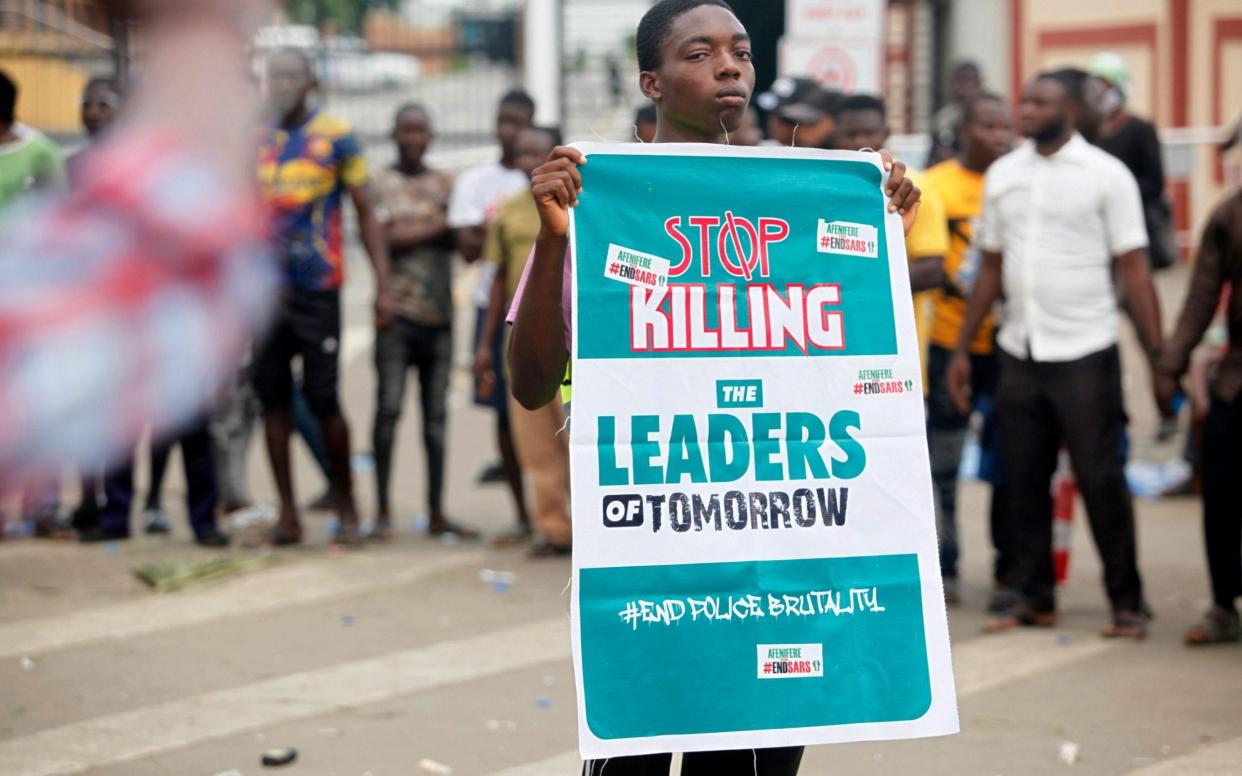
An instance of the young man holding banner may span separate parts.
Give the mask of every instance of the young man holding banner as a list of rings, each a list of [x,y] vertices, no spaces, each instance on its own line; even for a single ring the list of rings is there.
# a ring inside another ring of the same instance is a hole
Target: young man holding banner
[[[541,227],[509,315],[511,388],[516,401],[533,410],[555,399],[574,351],[574,635],[581,748],[591,774],[668,774],[671,749],[685,750],[685,774],[795,774],[803,757],[799,744],[951,733],[957,729],[938,567],[913,322],[899,221],[910,227],[921,195],[898,162],[871,157],[793,149],[734,150],[718,147],[742,122],[754,84],[748,35],[727,4],[718,0],[661,0],[645,15],[636,34],[642,89],[659,110],[656,143],[688,144],[653,148],[627,145],[589,147],[593,164],[577,148],[559,147],[532,178]],[[865,525],[845,528],[846,488],[810,488],[859,478],[867,464],[864,443],[878,453],[900,444],[904,487],[875,487],[850,499]],[[697,435],[701,414],[668,415],[691,402],[716,400],[718,408],[761,408],[767,404],[819,404],[815,412],[711,414],[709,434]],[[888,355],[888,381],[819,356]],[[691,532],[689,496],[599,492],[615,486],[656,494],[656,484],[696,490],[697,524]],[[711,494],[705,457],[714,483],[763,481],[766,492]],[[864,553],[881,529],[878,545],[907,548],[903,554]],[[791,495],[775,490],[806,479],[823,480]],[[668,283],[671,278],[697,272],[709,283]],[[723,367],[737,375],[773,379],[711,380]],[[744,416],[755,430],[753,470]],[[711,554],[732,562],[681,564]],[[614,230],[632,248],[607,244]],[[887,438],[887,416],[904,424]],[[667,468],[653,460],[667,442]],[[855,406],[867,412],[867,438]],[[682,257],[676,264],[646,250]],[[789,219],[759,214],[786,209]],[[783,422],[790,436],[773,436]]]

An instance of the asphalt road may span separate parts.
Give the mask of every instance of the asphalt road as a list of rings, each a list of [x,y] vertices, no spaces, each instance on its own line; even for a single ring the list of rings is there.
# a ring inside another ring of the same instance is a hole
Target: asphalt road
[[[567,561],[530,561],[518,552],[434,541],[413,530],[422,509],[423,476],[416,412],[401,425],[396,502],[401,532],[394,544],[337,554],[327,546],[327,517],[310,515],[308,545],[280,553],[262,570],[176,593],[151,593],[131,575],[137,564],[211,556],[189,544],[181,503],[184,489],[175,458],[164,498],[178,528],[172,538],[140,538],[117,547],[22,541],[0,543],[0,773],[25,776],[82,773],[112,776],[259,775],[261,752],[273,747],[296,746],[300,758],[281,773],[351,776],[435,773],[439,763],[459,776],[577,774],[574,693],[569,657]],[[967,774],[1021,776],[1069,771],[1085,775],[1242,773],[1242,646],[1191,651],[1180,644],[1181,628],[1196,617],[1207,596],[1197,501],[1186,497],[1139,505],[1141,566],[1157,617],[1146,644],[1107,642],[1096,636],[1107,615],[1096,558],[1080,512],[1075,522],[1071,579],[1062,592],[1063,623],[1055,630],[984,636],[982,609],[988,594],[985,489],[972,483],[963,492],[964,602],[950,616],[963,733],[943,739],[821,747],[807,753],[803,774]],[[475,485],[475,474],[493,457],[491,417],[469,405],[465,370],[453,375],[447,505],[455,517],[494,535],[511,525],[511,510],[502,488]],[[345,402],[357,450],[367,449],[374,390],[365,268],[354,263],[347,299]],[[1158,459],[1172,449],[1150,443],[1154,428],[1143,375],[1132,368],[1127,380],[1138,456]],[[270,501],[274,492],[257,439],[250,464],[255,496]],[[298,450],[298,494],[308,500],[321,486],[308,458]],[[363,470],[356,476],[361,504],[371,513],[373,478]],[[507,588],[481,580],[486,568],[517,574]],[[1184,277],[1162,278],[1165,297],[1175,297]],[[462,359],[470,329],[463,313],[458,338]],[[472,279],[464,271],[457,279],[463,304]],[[1076,751],[1074,766],[1060,760]]]

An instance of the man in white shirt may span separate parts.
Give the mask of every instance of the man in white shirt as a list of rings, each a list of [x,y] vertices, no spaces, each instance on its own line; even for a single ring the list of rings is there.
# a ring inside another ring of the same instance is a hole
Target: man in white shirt
[[[489,224],[502,202],[529,187],[529,178],[517,165],[517,140],[522,131],[532,125],[536,106],[531,97],[521,90],[513,90],[502,96],[497,109],[496,138],[501,150],[501,159],[466,170],[456,181],[447,212],[447,224],[453,231],[457,249],[466,263],[475,263],[481,256]],[[501,467],[489,467],[480,478],[484,483],[504,479],[511,491],[517,512],[518,526],[512,534],[503,538],[499,543],[506,544],[523,541],[531,536],[530,519],[526,506],[522,475],[512,437],[508,412],[508,387],[498,369],[497,385],[485,398],[476,389],[475,404],[496,410],[497,416],[497,442],[501,458]],[[473,353],[477,348],[490,297],[495,265],[489,262],[481,262],[474,294],[476,313]],[[502,332],[498,330],[493,345],[493,363],[501,363]]]
[[[1021,625],[1053,625],[1056,621],[1052,551],[1052,505],[1049,485],[1062,442],[1067,446],[1102,562],[1113,615],[1105,636],[1143,638],[1148,617],[1137,566],[1133,506],[1124,475],[1123,442],[1126,424],[1117,347],[1119,292],[1151,359],[1161,347],[1160,313],[1146,258],[1147,237],[1137,182],[1121,162],[1085,141],[1075,130],[1083,79],[1070,70],[1041,74],[1025,88],[1021,101],[1021,130],[1030,140],[998,161],[987,172],[979,242],[984,258],[948,374],[950,389],[960,408],[968,407],[970,367],[967,348],[981,322],[1004,292],[1005,314],[997,339],[1002,367],[995,406],[1018,546],[1014,573],[1024,601],[989,624],[989,630],[1003,630]]]

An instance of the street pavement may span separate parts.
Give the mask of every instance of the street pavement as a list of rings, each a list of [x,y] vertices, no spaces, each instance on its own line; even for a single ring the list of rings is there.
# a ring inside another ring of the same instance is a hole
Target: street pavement
[[[520,551],[491,549],[486,543],[443,544],[416,532],[424,485],[417,413],[411,396],[400,432],[395,495],[400,534],[394,543],[341,553],[329,548],[327,515],[307,514],[306,546],[276,553],[263,569],[174,593],[152,593],[132,576],[136,564],[216,556],[189,543],[178,459],[175,455],[163,498],[176,523],[174,535],[103,546],[23,540],[0,543],[0,775],[25,776],[84,773],[106,776],[258,775],[263,751],[292,745],[299,755],[284,773],[350,776],[437,773],[536,776],[577,773],[575,706],[568,631],[568,561],[527,560]],[[811,749],[803,774],[968,774],[1016,776],[1057,773],[1161,775],[1242,773],[1242,646],[1187,650],[1179,634],[1207,603],[1198,500],[1185,497],[1138,503],[1141,565],[1156,617],[1146,644],[1108,642],[1097,635],[1107,616],[1098,563],[1079,509],[1074,525],[1071,576],[1061,595],[1062,622],[1056,629],[983,636],[983,607],[989,593],[985,487],[970,483],[961,497],[964,546],[963,604],[949,614],[963,733],[935,740],[863,743]],[[452,384],[447,503],[452,516],[494,535],[512,525],[512,510],[502,487],[476,485],[475,474],[494,457],[492,417],[468,403],[469,271],[459,272],[458,366]],[[368,297],[369,272],[355,259],[346,296],[344,395],[356,450],[367,451],[374,391]],[[1156,445],[1146,377],[1128,348],[1126,360],[1136,456],[1159,461],[1175,445]],[[309,501],[323,485],[303,449],[295,442],[298,496]],[[274,492],[257,436],[250,463],[255,498],[271,502]],[[364,515],[373,514],[373,478],[361,457],[356,482]],[[1185,283],[1184,271],[1160,280],[1167,311]],[[508,586],[481,580],[487,569],[516,574]]]

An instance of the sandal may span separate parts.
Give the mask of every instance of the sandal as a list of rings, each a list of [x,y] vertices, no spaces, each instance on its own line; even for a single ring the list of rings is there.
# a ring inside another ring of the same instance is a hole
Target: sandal
[[[382,542],[390,542],[394,539],[395,535],[392,523],[389,519],[382,521],[376,521],[367,535],[367,540]]]
[[[1192,626],[1185,631],[1184,640],[1187,645],[1194,646],[1237,642],[1242,636],[1242,623],[1240,623],[1239,614],[1236,610],[1214,606],[1205,615],[1202,621]]]
[[[533,537],[533,533],[529,527],[519,525],[511,530],[500,535],[494,538],[491,543],[493,547],[500,549],[507,549],[517,547],[528,543]]]
[[[528,558],[539,559],[548,558],[567,557],[572,555],[572,546],[562,546],[553,544],[545,540],[543,540],[530,547],[527,552]]]
[[[456,540],[467,541],[474,541],[480,538],[478,531],[456,523],[446,518],[438,523],[431,524],[428,528],[428,536],[444,539],[452,537]]]
[[[302,543],[302,532],[300,528],[295,531],[288,531],[281,526],[277,525],[268,532],[265,538],[265,543],[277,547],[282,547],[298,545]]]
[[[1029,627],[1050,628],[1056,626],[1058,618],[1055,610],[1044,612],[1036,611],[1023,604],[1011,608],[988,621],[984,626],[984,633],[999,633],[1022,627]]]
[[[1146,638],[1148,618],[1142,611],[1125,610],[1116,612],[1113,616],[1113,620],[1102,632],[1102,637],[1109,638],[1141,640]]]
[[[363,535],[357,525],[340,525],[332,536],[332,543],[344,547],[358,547],[362,545],[365,540]]]

